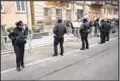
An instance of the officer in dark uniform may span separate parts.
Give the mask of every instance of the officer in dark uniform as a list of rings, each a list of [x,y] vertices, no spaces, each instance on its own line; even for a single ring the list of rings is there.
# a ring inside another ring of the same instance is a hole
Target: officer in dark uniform
[[[109,21],[104,21],[104,22],[101,27],[103,33],[102,36],[102,43],[105,43],[105,41],[109,41],[109,35],[110,29],[110,25]]]
[[[104,34],[103,30],[104,20],[101,20],[101,25],[99,29],[100,31],[100,43],[98,44],[103,44],[105,42],[104,39]]]
[[[88,19],[83,19],[83,23],[80,28],[80,34],[82,43],[82,47],[81,50],[85,50],[85,46],[86,44],[86,49],[89,49],[88,36],[89,30],[90,26],[89,28],[89,24],[87,20]]]
[[[11,33],[10,31],[9,37],[12,41],[12,45],[13,45],[16,56],[16,65],[17,71],[21,71],[20,65],[21,65],[23,69],[25,67],[24,64],[24,49],[26,41],[27,35],[26,29],[25,31],[23,28],[23,22],[22,21],[18,21],[16,24],[16,28],[14,28],[14,29]]]
[[[111,28],[110,21],[108,20],[106,24],[105,33],[105,40],[108,41],[109,41],[110,28]]]
[[[54,27],[53,32],[55,34],[54,39],[54,55],[52,56],[57,56],[58,54],[58,50],[57,47],[59,43],[60,45],[61,53],[60,53],[63,57],[64,50],[63,46],[64,40],[64,34],[67,33],[65,26],[62,24],[62,19],[59,19],[58,22],[58,24]]]

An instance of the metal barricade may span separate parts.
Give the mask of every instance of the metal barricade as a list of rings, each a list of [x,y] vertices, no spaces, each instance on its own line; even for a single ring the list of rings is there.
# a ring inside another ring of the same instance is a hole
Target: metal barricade
[[[7,36],[1,36],[1,54],[7,54],[15,51],[14,50],[13,48],[11,39]],[[46,36],[50,33],[46,33],[44,32],[42,33],[29,33],[26,40],[28,45],[28,49],[27,47],[28,52],[31,52],[32,48],[31,42],[33,41],[31,40],[37,39],[41,39],[43,35],[44,36]]]
[[[10,39],[9,40],[8,36],[1,36],[1,54],[3,54],[7,52],[13,51],[12,43]]]

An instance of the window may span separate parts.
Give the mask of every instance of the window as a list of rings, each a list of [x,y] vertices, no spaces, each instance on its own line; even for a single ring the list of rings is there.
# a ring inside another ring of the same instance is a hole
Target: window
[[[118,9],[115,9],[115,15],[119,14],[118,13]]]
[[[114,15],[118,15],[118,9],[114,9],[113,15],[114,13]]]
[[[77,20],[81,19],[83,15],[83,10],[79,10],[78,8],[77,13]]]
[[[4,6],[2,0],[1,2],[1,12],[5,11],[4,10]]]
[[[107,14],[110,14],[110,8],[108,8]]]
[[[50,14],[50,9],[48,8],[44,8],[44,16],[50,16],[51,12]]]
[[[104,14],[106,14],[106,8],[104,8]]]
[[[60,9],[56,9],[56,17],[58,18],[62,18],[62,10]]]
[[[44,8],[44,20],[46,25],[51,24],[51,9],[49,8]]]
[[[117,5],[118,3],[118,1],[112,1],[113,4]]]
[[[16,1],[17,11],[18,12],[25,12],[26,10],[26,5],[25,1]]]
[[[71,10],[66,10],[66,18],[69,20],[71,20]]]

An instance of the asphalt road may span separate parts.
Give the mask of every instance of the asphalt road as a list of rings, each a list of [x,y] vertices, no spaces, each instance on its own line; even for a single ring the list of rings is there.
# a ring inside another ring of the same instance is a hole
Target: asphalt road
[[[81,51],[78,49],[81,47],[80,43],[82,42],[76,42],[76,39],[74,39],[68,42],[65,42],[65,54],[62,58],[62,56],[55,57],[51,57],[53,53],[53,46],[49,46],[41,47],[38,49],[35,50],[38,51],[32,54],[26,54],[25,56],[25,60],[26,68],[21,71],[22,72],[17,72],[15,68],[15,55],[11,55],[3,56],[1,58],[1,79],[4,80],[117,80],[118,78],[118,43],[117,34],[113,34],[112,36],[111,34],[111,40],[108,42],[102,45],[98,44],[99,40],[99,38],[95,38],[89,39],[90,44],[90,48],[89,50]]]

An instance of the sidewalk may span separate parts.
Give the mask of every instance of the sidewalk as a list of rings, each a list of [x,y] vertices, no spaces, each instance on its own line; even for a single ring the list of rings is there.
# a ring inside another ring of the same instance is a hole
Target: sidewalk
[[[35,39],[30,42],[32,43],[27,42],[26,47],[26,49],[28,49],[30,44],[31,44],[31,47],[34,48],[47,45],[53,44],[54,39],[54,35],[52,34],[53,35],[45,36],[44,36],[40,39]],[[63,36],[65,37],[64,41],[68,41],[72,39],[70,38],[74,36],[71,34],[67,35],[67,34]]]
[[[30,41],[31,40],[27,40],[27,42],[25,46],[25,49],[29,51],[30,51],[34,48],[35,48],[39,47],[53,44],[54,39],[53,36],[54,36],[50,31],[49,36],[43,36],[42,38],[38,39],[34,39]],[[71,34],[67,35],[67,33],[64,37],[66,38],[63,40],[68,41],[72,39],[70,38],[74,35]],[[12,47],[12,50],[3,52],[1,52],[1,55],[13,53],[14,52]]]
[[[53,44],[54,38],[53,37],[54,36],[51,29],[50,30],[46,30],[46,31],[49,31],[49,36],[43,36],[42,38],[39,39],[34,39],[34,40],[32,40],[32,41],[28,40],[27,44],[25,45],[25,49],[30,52],[32,49],[37,48],[42,46],[50,45]],[[65,38],[64,41],[66,42],[67,41],[73,40],[73,39],[80,42],[80,38],[79,39],[72,34],[65,34],[64,37]],[[12,49],[11,51],[1,52],[1,55],[4,55],[4,54],[9,54],[14,52]],[[91,39],[94,38],[94,32],[93,31],[91,35],[89,35],[89,37]],[[99,37],[97,37],[97,39],[99,40]],[[92,30],[94,30],[93,28]],[[117,31],[116,34],[117,34]],[[96,37],[95,37],[96,38]]]

